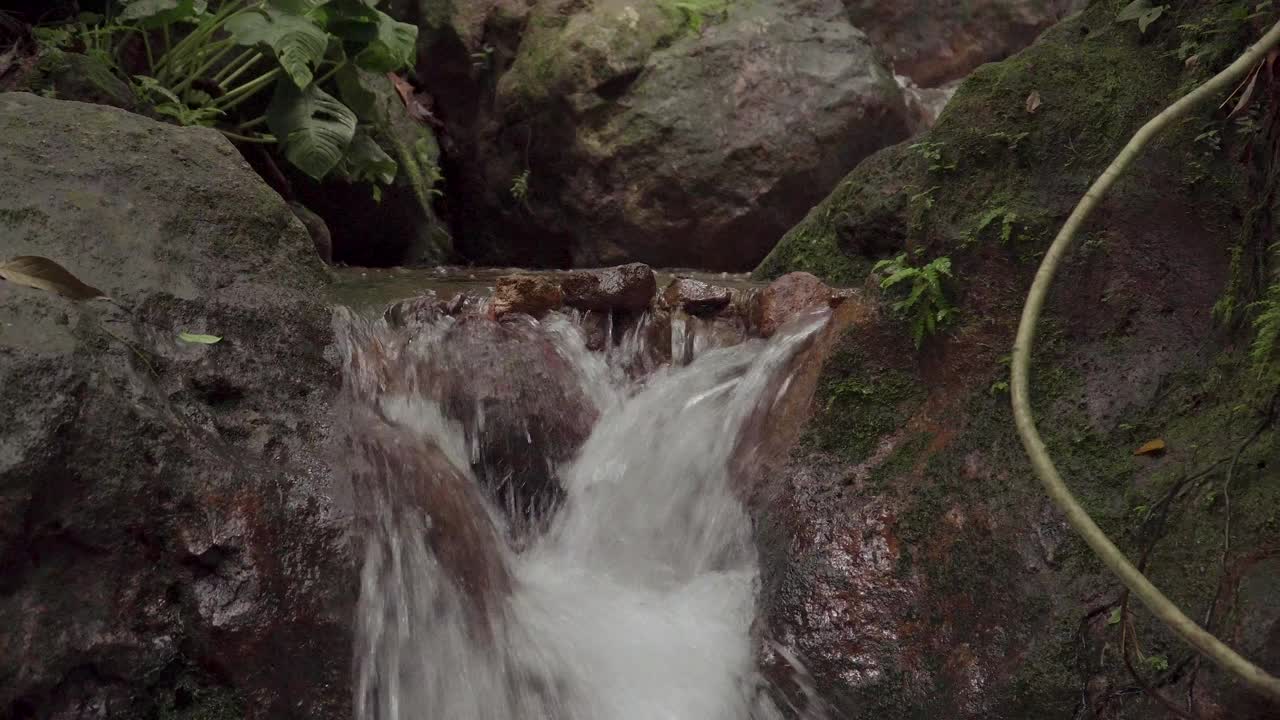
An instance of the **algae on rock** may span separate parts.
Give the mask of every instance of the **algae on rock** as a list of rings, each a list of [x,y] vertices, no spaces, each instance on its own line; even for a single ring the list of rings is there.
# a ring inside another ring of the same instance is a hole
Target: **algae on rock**
[[[1195,40],[1209,57],[1234,58],[1206,49],[1218,36],[1199,31],[1206,17],[1229,14],[1244,3],[1187,3],[1143,37],[1132,24],[1115,24],[1113,3],[1097,2],[1012,59],[980,68],[963,84],[933,130],[920,139],[935,159],[905,145],[887,149],[863,162],[781,242],[755,273],[763,278],[802,269],[845,284],[861,283],[875,260],[913,250],[951,257],[962,283],[955,329],[917,354],[900,349],[907,330],[881,320],[846,337],[877,367],[898,369],[887,386],[882,372],[828,364],[807,435],[779,477],[788,510],[820,528],[844,528],[846,516],[863,518],[862,538],[836,530],[799,536],[786,563],[764,564],[764,584],[786,590],[764,597],[768,626],[812,660],[860,646],[875,672],[853,673],[819,659],[812,666],[819,686],[846,713],[877,711],[890,720],[927,717],[1070,718],[1080,709],[1136,720],[1160,711],[1129,674],[1118,653],[1120,625],[1106,622],[1119,605],[1121,587],[1057,515],[1035,480],[1015,433],[1006,400],[988,391],[1008,371],[1003,363],[1037,259],[1080,195],[1137,128],[1212,68],[1184,63],[1177,50]],[[1266,411],[1273,388],[1248,371],[1243,344],[1226,342],[1211,313],[1229,278],[1231,248],[1255,199],[1236,159],[1253,136],[1225,124],[1208,108],[1155,144],[1106,200],[1052,294],[1031,388],[1048,445],[1068,482],[1095,518],[1177,603],[1210,624],[1249,656],[1269,662],[1280,656],[1280,601],[1261,599],[1279,529],[1280,466],[1261,460],[1274,451],[1280,429]],[[1184,701],[1194,659],[1178,639],[1131,602],[1127,648],[1160,660],[1137,665],[1146,678]],[[1241,718],[1267,717],[1268,708],[1207,664],[1196,668],[1196,701]],[[868,396],[913,387],[919,398],[863,437]],[[1224,552],[1226,462],[1264,421],[1270,424],[1245,449],[1230,488],[1232,548]],[[1162,457],[1135,456],[1133,450],[1155,436],[1169,447]],[[1210,152],[1196,137],[1217,129],[1223,146]],[[1231,25],[1237,52],[1252,36]],[[835,631],[847,623],[866,628],[856,634]],[[1042,100],[1033,113],[1026,108],[1033,91]]]

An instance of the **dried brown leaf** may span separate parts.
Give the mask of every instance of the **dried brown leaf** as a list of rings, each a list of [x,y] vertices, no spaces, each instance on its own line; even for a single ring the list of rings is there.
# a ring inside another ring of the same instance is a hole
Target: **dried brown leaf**
[[[1260,63],[1251,73],[1246,82],[1244,89],[1234,107],[1228,116],[1228,120],[1236,116],[1247,106],[1253,95],[1259,75],[1264,63]],[[1223,104],[1225,106],[1230,100],[1230,96]]]
[[[0,264],[0,278],[16,284],[56,293],[77,300],[85,300],[105,296],[101,291],[84,283],[63,267],[50,259],[38,256],[19,256]]]
[[[1027,113],[1034,113],[1038,110],[1042,103],[1040,95],[1038,92],[1033,90],[1028,96],[1025,105]]]
[[[393,73],[388,73],[387,76],[391,81],[411,118],[420,123],[439,128],[443,125],[430,110],[427,104],[422,101],[413,85],[404,78]]]
[[[1145,443],[1135,451],[1134,455],[1148,455],[1161,453],[1167,448],[1164,439],[1156,438]]]

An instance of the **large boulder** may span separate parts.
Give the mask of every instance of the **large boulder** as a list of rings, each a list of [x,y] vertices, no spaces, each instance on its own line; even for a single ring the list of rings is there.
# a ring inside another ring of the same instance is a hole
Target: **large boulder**
[[[851,21],[868,35],[890,58],[895,72],[910,78],[921,87],[932,88],[964,77],[982,63],[1003,59],[1027,46],[1046,28],[1085,6],[1087,0],[902,0],[895,2],[876,0],[844,0]]]
[[[1154,718],[1167,713],[1144,684],[1203,718],[1269,718],[1277,711],[1194,653],[1133,600],[1122,613],[1122,590],[1041,491],[1016,434],[1009,405],[1007,357],[1027,289],[1048,243],[1091,182],[1146,119],[1227,63],[1275,18],[1264,18],[1188,67],[1174,53],[1197,37],[1196,23],[1227,23],[1231,11],[1217,2],[1195,2],[1167,9],[1158,38],[1114,21],[1114,6],[1097,2],[1012,59],[980,68],[963,84],[937,126],[913,147],[889,148],[861,165],[787,237],[760,271],[768,277],[798,270],[853,283],[867,276],[877,258],[902,254],[912,264],[949,256],[955,283],[945,290],[958,311],[954,325],[915,350],[891,297],[847,331],[823,367],[797,448],[761,474],[756,513],[762,564],[761,610],[767,672],[792,683],[797,704],[811,685],[834,706],[833,717],[920,718]],[[1272,593],[1280,471],[1274,459],[1280,434],[1272,411],[1275,376],[1259,375],[1212,321],[1213,306],[1258,292],[1232,263],[1234,237],[1247,255],[1275,240],[1253,234],[1246,211],[1267,195],[1266,166],[1244,150],[1252,136],[1224,136],[1221,151],[1194,140],[1215,112],[1212,104],[1157,142],[1115,186],[1084,229],[1049,298],[1036,349],[1031,390],[1040,430],[1062,474],[1094,519],[1176,604],[1274,674],[1280,671],[1280,596]],[[1153,437],[1167,444],[1161,457],[1134,454]],[[1043,104],[1031,114],[1024,101],[1035,90]],[[792,657],[803,662],[810,677],[794,677]]]
[[[616,0],[585,4],[554,0],[534,5],[512,50],[509,13],[494,8],[494,45],[476,50],[469,73],[489,79],[490,88],[469,101],[452,101],[469,76],[452,64],[423,58],[422,80],[441,102],[441,115],[447,126],[451,205],[462,254],[478,262],[590,266],[632,261],[724,269],[746,269],[760,259],[789,225],[847,170],[872,151],[907,137],[909,121],[901,92],[863,33],[851,26],[839,1],[726,3],[722,11],[693,11],[678,3],[639,3]]]
[[[349,718],[348,671],[355,586],[327,462],[330,404],[338,380],[329,313],[319,297],[328,278],[304,229],[281,198],[264,185],[227,141],[213,130],[176,128],[109,107],[0,93],[0,246],[3,256],[39,255],[56,261],[113,299],[78,302],[9,282],[0,283],[0,628],[0,716],[19,718],[220,717]],[[177,338],[184,331],[222,336],[217,344],[187,344]]]

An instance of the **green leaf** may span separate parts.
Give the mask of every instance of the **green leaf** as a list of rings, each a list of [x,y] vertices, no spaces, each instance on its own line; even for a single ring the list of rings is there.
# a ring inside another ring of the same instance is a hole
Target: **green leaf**
[[[328,36],[324,29],[306,16],[284,12],[270,7],[237,15],[226,21],[225,28],[236,44],[247,46],[265,45],[273,53],[284,70],[298,88],[306,88],[313,80],[313,69],[323,58],[328,45]]]
[[[121,21],[138,23],[143,27],[147,28],[196,19],[207,11],[207,0],[121,0],[124,6],[118,18]]]
[[[141,75],[134,75],[136,89],[143,98],[152,102],[167,101],[172,104],[181,105],[182,101],[179,97],[153,77]]]
[[[399,22],[387,14],[349,0],[325,7],[328,31],[343,40],[359,67],[376,72],[393,72],[412,65],[415,60],[418,29],[415,25]]]
[[[919,271],[915,268],[908,267],[899,269],[894,272],[888,277],[881,282],[881,289],[887,289],[895,285],[904,280],[912,278],[916,276]]]
[[[394,182],[398,169],[398,164],[361,128],[354,137],[346,153],[338,167],[338,172],[351,183],[368,182],[389,185]]]
[[[195,334],[181,331],[178,335],[179,340],[186,343],[210,345],[215,344],[221,341],[223,337],[204,334]]]
[[[1001,242],[1007,245],[1011,243],[1016,221],[1018,216],[1013,212],[1009,212],[1004,217],[1002,223],[1001,238]]]
[[[38,46],[42,51],[64,49],[72,46],[72,35],[71,30],[65,27],[33,27],[31,32],[36,41]]]
[[[1166,9],[1166,5],[1152,6],[1151,0],[1135,0],[1120,11],[1116,18],[1116,22],[1137,21],[1140,32],[1144,34],[1150,25],[1159,19]]]
[[[268,6],[278,9],[284,12],[299,15],[303,15],[327,4],[331,0],[268,0]]]
[[[1122,22],[1136,20],[1144,14],[1152,9],[1151,0],[1135,0],[1120,11],[1116,17],[1116,22]]]
[[[1144,34],[1149,26],[1161,17],[1166,7],[1162,5],[1154,8],[1145,13],[1138,18],[1138,24],[1140,32]]]
[[[380,72],[394,72],[413,65],[415,61],[418,30],[417,26],[397,21],[384,13],[377,12],[378,19],[375,36],[355,57],[356,64],[364,69]]]
[[[360,120],[382,127],[388,123],[390,102],[401,102],[394,95],[394,91],[389,80],[383,75],[370,72],[348,64],[338,71],[335,78],[341,100],[354,111]]]
[[[312,178],[322,180],[341,161],[353,139],[358,121],[356,115],[345,105],[313,84],[301,91],[291,82],[282,79],[277,85],[267,112],[267,124],[282,145],[285,156],[290,162]]]
[[[1108,619],[1107,625],[1118,625],[1121,621],[1121,611],[1119,607],[1118,607],[1113,610]]]

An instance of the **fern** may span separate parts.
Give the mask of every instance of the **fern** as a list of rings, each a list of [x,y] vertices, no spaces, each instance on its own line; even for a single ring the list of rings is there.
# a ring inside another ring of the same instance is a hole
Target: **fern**
[[[522,204],[527,204],[529,185],[530,171],[526,168],[522,173],[514,178],[510,190],[512,197],[518,202]]]
[[[1280,281],[1271,284],[1265,297],[1250,307],[1257,312],[1253,320],[1254,339],[1250,349],[1250,358],[1255,368],[1261,373],[1268,369],[1272,362],[1280,345]]]
[[[910,324],[914,345],[919,348],[925,339],[934,334],[951,322],[956,312],[948,299],[945,285],[952,277],[950,257],[939,257],[922,266],[913,266],[908,262],[907,253],[902,253],[897,258],[882,260],[876,264],[873,271],[888,273],[879,286],[887,293],[907,293],[891,305],[892,311]]]

